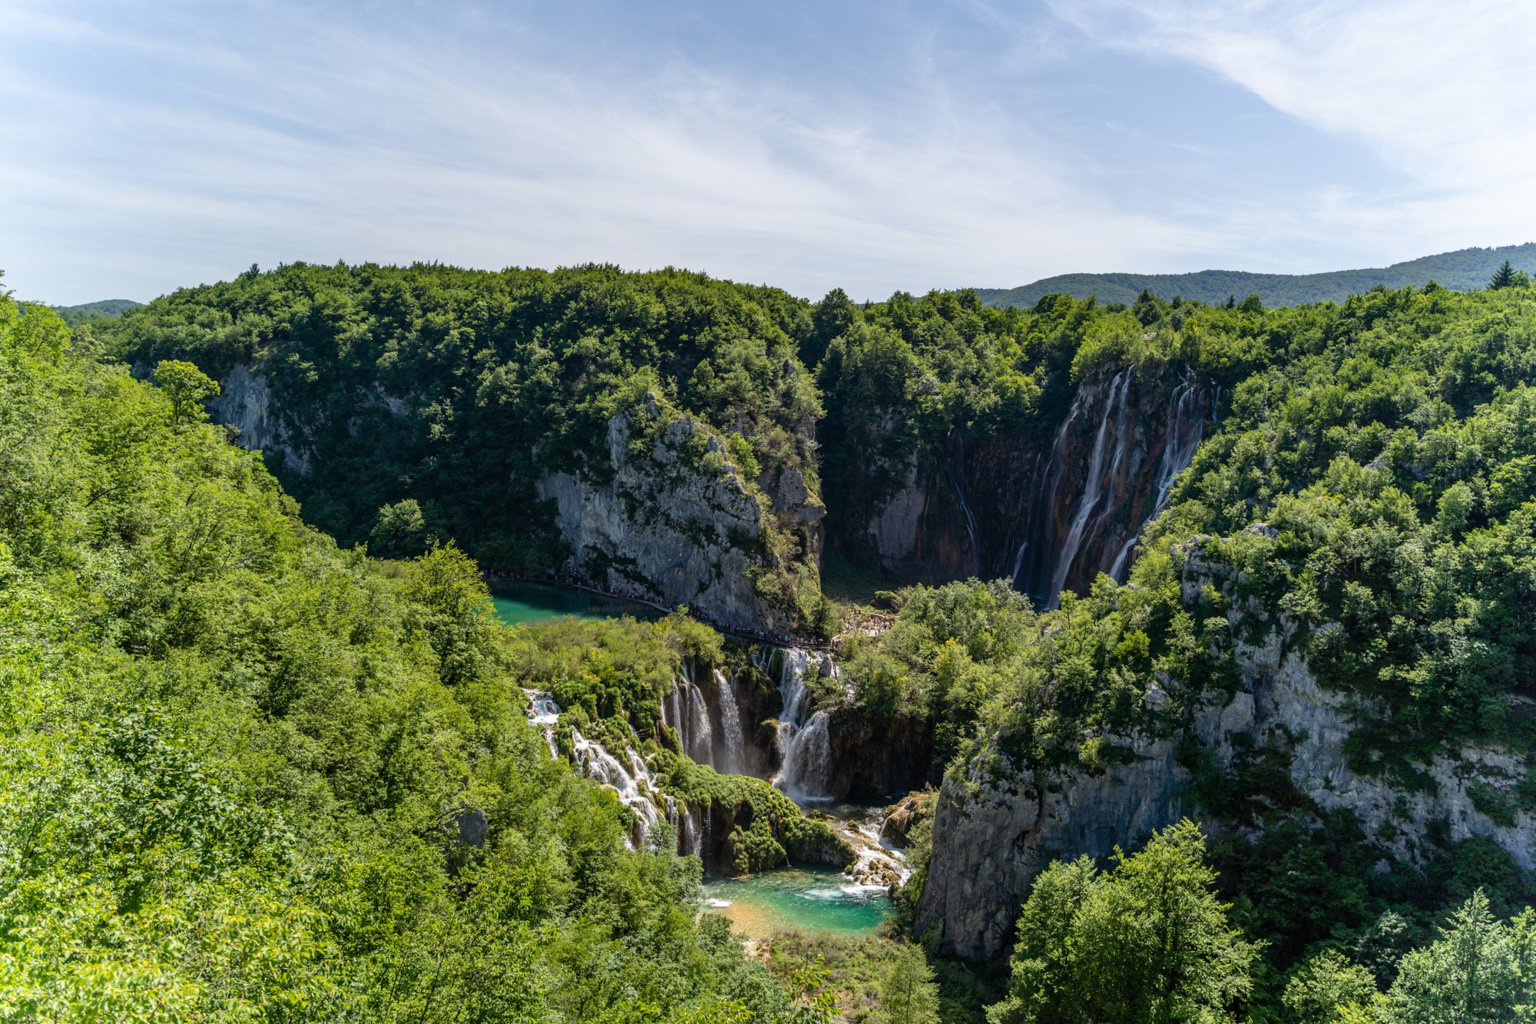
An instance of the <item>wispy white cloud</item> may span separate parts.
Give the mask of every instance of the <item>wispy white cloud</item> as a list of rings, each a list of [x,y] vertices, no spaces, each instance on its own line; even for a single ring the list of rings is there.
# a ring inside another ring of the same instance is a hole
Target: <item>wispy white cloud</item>
[[[177,285],[228,276],[252,262],[435,259],[483,267],[610,261],[637,268],[674,264],[817,295],[835,284],[867,297],[937,286],[1009,284],[1076,269],[1193,269],[1213,265],[1305,269],[1536,235],[1536,214],[1523,196],[1494,202],[1492,193],[1513,187],[1529,132],[1497,88],[1528,40],[1505,5],[1485,5],[1497,29],[1466,30],[1415,0],[1416,28],[1395,26],[1386,5],[1357,7],[1348,17],[1323,6],[1050,0],[1054,15],[1031,1],[967,0],[932,10],[868,3],[832,39],[790,34],[753,44],[740,13],[710,12],[650,27],[624,5],[572,0],[586,18],[556,22],[547,5],[442,3],[304,4],[286,0],[209,5],[183,0],[125,6],[98,0],[0,0],[0,265],[23,294],[59,301],[156,294]],[[1258,96],[1302,125],[1278,172],[1227,130],[1269,108],[1227,104],[1216,127],[1176,134],[1164,111],[1203,126],[1210,113],[1188,105],[1190,67],[1199,71],[1201,95]],[[1383,187],[1346,154],[1323,172],[1308,164],[1337,138],[1364,138],[1405,174]],[[820,25],[822,7],[785,0],[772,23]],[[1497,59],[1456,78],[1458,60],[1497,42]],[[1156,92],[1181,74],[1184,92],[1161,104]],[[1139,121],[1120,110],[1128,97],[1156,113]],[[1450,55],[1427,53],[1426,38],[1447,37]]]
[[[1431,247],[1528,241],[1536,230],[1536,194],[1529,169],[1536,154],[1536,126],[1526,81],[1536,62],[1536,18],[1521,0],[1364,0],[1354,3],[1256,0],[1046,0],[1057,14],[1100,42],[1118,49],[1200,64],[1254,92],[1272,106],[1325,131],[1365,140],[1413,183],[1409,187],[1374,193],[1344,188],[1318,193],[1310,217],[1317,227],[1366,231],[1410,256]]]
[[[614,260],[630,266],[687,265],[816,294],[835,284],[878,297],[894,288],[1021,280],[1066,259],[1092,260],[1108,238],[1128,253],[1145,253],[1186,232],[1148,217],[1127,216],[1073,187],[1041,145],[1032,150],[976,124],[962,101],[944,95],[934,76],[894,101],[835,105],[783,81],[728,75],[673,60],[637,76],[635,68],[551,67],[532,33],[504,24],[494,53],[454,37],[392,34],[283,7],[266,21],[276,30],[232,39],[195,20],[105,31],[74,17],[23,10],[12,37],[84,47],[162,81],[113,93],[61,76],[43,84],[14,67],[0,78],[8,103],[0,129],[25,145],[0,158],[0,184],[11,197],[0,234],[17,282],[28,281],[34,260],[55,264],[36,274],[37,288],[73,300],[105,285],[70,285],[67,274],[106,238],[122,260],[122,288],[154,291],[195,278],[230,273],[254,259],[439,259],[489,266]],[[125,259],[120,246],[130,238],[140,247]]]

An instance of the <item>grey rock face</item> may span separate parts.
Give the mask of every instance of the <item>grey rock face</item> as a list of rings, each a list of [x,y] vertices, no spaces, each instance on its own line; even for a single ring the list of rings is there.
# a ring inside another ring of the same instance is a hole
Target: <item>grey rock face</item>
[[[914,556],[918,548],[922,520],[927,504],[926,495],[918,485],[916,470],[913,466],[904,483],[868,525],[868,531],[883,568],[889,571],[898,571]]]
[[[756,628],[777,629],[786,626],[785,613],[759,598],[748,570],[774,568],[773,558],[761,544],[767,511],[725,459],[723,446],[701,423],[679,416],[660,430],[660,435],[631,449],[633,417],[623,413],[610,420],[606,442],[608,479],[573,473],[550,473],[538,482],[539,497],[556,503],[558,528],[573,552],[570,568],[600,585],[637,591],[668,606],[686,604],[720,620]],[[705,452],[717,458],[695,459],[694,435],[703,435]]]
[[[236,365],[221,385],[221,393],[206,404],[212,421],[234,427],[238,430],[238,443],[246,449],[281,453],[288,470],[304,474],[310,471],[308,454],[289,444],[288,431],[273,410],[271,392],[266,375],[260,372],[252,373],[245,365]]]
[[[944,953],[976,959],[990,959],[1003,950],[1033,878],[1055,858],[1073,858],[1084,853],[1101,859],[1115,847],[1179,819],[1184,809],[1182,790],[1187,778],[1174,762],[1175,743],[1165,740],[1137,745],[1139,761],[1108,775],[1055,780],[1026,777],[975,787],[948,777],[942,785],[934,823],[930,869],[917,920],[918,935],[937,925]]]
[[[1138,761],[1102,776],[984,778],[974,770],[968,780],[945,779],[936,812],[931,867],[917,919],[918,934],[937,926],[944,952],[974,958],[992,958],[1002,951],[1033,879],[1054,857],[1104,856],[1196,811],[1187,795],[1189,776],[1176,762],[1174,740],[1118,736],[1137,753]],[[1342,746],[1355,720],[1373,711],[1319,686],[1302,653],[1286,646],[1294,627],[1279,616],[1262,642],[1234,649],[1243,684],[1228,704],[1200,709],[1191,725],[1196,738],[1226,763],[1235,754],[1234,736],[1291,750],[1290,779],[1321,811],[1353,810],[1363,828],[1396,857],[1420,864],[1435,852],[1426,835],[1432,822],[1444,822],[1453,841],[1481,835],[1495,840],[1525,869],[1536,868],[1536,817],[1520,810],[1511,825],[1500,825],[1474,806],[1473,787],[1510,793],[1524,775],[1523,757],[1508,751],[1468,746],[1425,767],[1434,789],[1407,794],[1382,777],[1360,775],[1349,769]],[[1185,592],[1196,595],[1214,570],[1192,554],[1186,570]],[[1155,683],[1145,702],[1152,707],[1168,698]],[[1231,619],[1262,614],[1252,608],[1228,612]]]

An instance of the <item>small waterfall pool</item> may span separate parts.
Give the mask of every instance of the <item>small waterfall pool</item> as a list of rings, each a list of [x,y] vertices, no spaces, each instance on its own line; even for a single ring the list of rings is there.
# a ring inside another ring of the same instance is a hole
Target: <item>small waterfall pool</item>
[[[849,883],[834,867],[782,868],[741,879],[709,879],[704,882],[705,912],[724,915],[732,922],[734,930],[748,938],[763,939],[785,931],[842,936],[859,936],[872,933],[896,911],[884,888]]]

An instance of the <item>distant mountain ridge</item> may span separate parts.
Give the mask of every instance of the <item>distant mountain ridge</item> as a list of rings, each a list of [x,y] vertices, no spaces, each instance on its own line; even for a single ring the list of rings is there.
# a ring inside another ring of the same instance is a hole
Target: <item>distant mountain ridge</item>
[[[1463,291],[1486,286],[1494,271],[1507,259],[1516,269],[1536,274],[1536,242],[1493,248],[1472,248],[1415,259],[1385,267],[1296,275],[1211,270],[1186,274],[1147,274],[1121,273],[1057,275],[1011,289],[976,289],[984,304],[999,308],[1033,306],[1043,295],[1064,293],[1080,299],[1095,296],[1102,303],[1133,303],[1144,288],[1163,298],[1179,297],[1214,304],[1256,293],[1267,307],[1288,306],[1331,300],[1341,302],[1350,295],[1366,292],[1378,285],[1391,289],[1422,285],[1432,280],[1446,288]]]
[[[56,306],[52,308],[71,326],[94,319],[115,317],[120,315],[126,310],[143,305],[143,303],[126,299],[109,299],[70,306]]]

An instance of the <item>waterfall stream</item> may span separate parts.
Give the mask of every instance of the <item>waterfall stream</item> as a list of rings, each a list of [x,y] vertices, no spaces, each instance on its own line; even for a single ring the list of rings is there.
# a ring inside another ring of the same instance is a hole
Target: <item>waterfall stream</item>
[[[1128,367],[1100,384],[1086,385],[1076,395],[1041,471],[1034,478],[1035,495],[1012,567],[1014,584],[1046,608],[1057,608],[1062,590],[1080,585],[1100,570],[1123,582],[1143,526],[1166,508],[1179,475],[1189,466],[1204,435],[1207,415],[1214,421],[1216,395],[1185,373],[1172,388],[1160,423],[1139,407],[1145,400],[1130,401],[1136,371]],[[1098,419],[1091,445],[1086,447],[1082,420]],[[1156,453],[1155,465],[1143,459]],[[1087,450],[1086,466],[1082,463],[1084,446]]]
[[[1105,415],[1099,427],[1091,453],[1084,489],[1066,539],[1057,553],[1051,576],[1051,585],[1046,608],[1058,608],[1060,592],[1064,589],[1067,577],[1084,539],[1091,518],[1097,509],[1103,496],[1102,473],[1105,447],[1111,421],[1123,419],[1125,412],[1125,399],[1134,371],[1128,368],[1113,379],[1107,393]],[[1113,467],[1117,470],[1123,455],[1126,432],[1122,429],[1115,429]],[[1114,478],[1111,474],[1107,505],[1112,509],[1114,505]]]
[[[673,688],[663,700],[661,709],[663,723],[677,732],[684,752],[691,760],[711,767],[723,774],[754,774],[755,756],[748,748],[749,737],[748,722],[741,709],[737,692],[737,681],[719,669],[713,671],[709,689],[695,682],[693,664],[685,663]]]
[[[582,772],[614,792],[622,803],[633,811],[637,819],[636,831],[629,839],[630,847],[637,848],[644,844],[648,835],[659,819],[657,808],[650,795],[658,791],[644,762],[632,748],[625,751],[628,768],[598,742],[585,738],[574,726],[570,730],[573,757]],[[549,746],[552,759],[559,756],[554,737],[561,711],[552,694],[542,691],[524,690],[531,703],[527,721],[543,734]]]
[[[714,671],[714,680],[719,693],[721,756],[717,771],[729,774],[747,774],[746,743],[746,724],[742,718],[735,692],[735,680],[726,676],[720,669]]]
[[[830,738],[827,713],[819,711],[804,719],[811,694],[804,681],[807,670],[814,662],[819,672],[821,665],[808,650],[787,647],[780,652],[780,690],[783,709],[780,714],[777,742],[780,758],[780,769],[771,782],[798,803],[824,801],[832,798],[826,789],[831,766]]]
[[[637,848],[643,844],[648,834],[658,821],[658,813],[648,794],[654,789],[651,777],[638,755],[632,750],[625,751],[631,764],[628,769],[600,744],[585,738],[576,728],[571,727],[573,754],[578,764],[588,776],[614,791],[621,802],[635,812],[638,821],[637,832],[631,839],[631,846]]]

